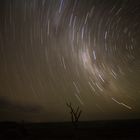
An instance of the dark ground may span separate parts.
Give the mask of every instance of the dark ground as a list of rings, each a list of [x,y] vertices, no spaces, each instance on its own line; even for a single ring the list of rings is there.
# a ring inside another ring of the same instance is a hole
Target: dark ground
[[[26,123],[20,122],[22,123],[8,122],[1,122],[0,125],[0,140],[4,140],[8,139],[10,140],[14,139],[19,140],[53,140],[57,139],[64,140],[72,140],[76,139],[83,140],[107,140],[140,140],[140,120],[119,120],[115,121],[103,121],[85,122],[81,122],[79,123],[79,127],[76,131],[73,127],[72,124],[68,122],[62,123]]]

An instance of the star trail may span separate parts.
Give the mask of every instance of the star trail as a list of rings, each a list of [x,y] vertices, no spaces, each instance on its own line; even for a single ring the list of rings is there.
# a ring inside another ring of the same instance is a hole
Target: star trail
[[[83,112],[81,119],[84,120],[109,119],[119,119],[140,118],[140,46],[140,1],[124,0],[50,0],[2,0],[0,3],[0,107],[0,120],[19,120],[42,121],[64,121],[69,119],[68,110],[65,102],[70,101],[74,105],[79,106]]]

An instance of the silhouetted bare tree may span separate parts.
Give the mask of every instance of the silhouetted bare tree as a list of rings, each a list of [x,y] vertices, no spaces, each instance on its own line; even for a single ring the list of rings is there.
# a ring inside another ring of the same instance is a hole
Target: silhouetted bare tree
[[[76,110],[74,109],[70,101],[69,104],[67,101],[66,105],[70,108],[71,112],[70,111],[71,115],[71,120],[73,124],[76,129],[78,128],[78,124],[80,116],[82,112],[83,111],[79,110],[79,105]]]

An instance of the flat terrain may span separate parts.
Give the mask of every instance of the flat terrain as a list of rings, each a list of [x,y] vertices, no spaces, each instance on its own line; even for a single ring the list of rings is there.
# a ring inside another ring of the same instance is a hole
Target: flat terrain
[[[58,139],[63,140],[78,140],[76,139],[83,140],[92,140],[90,139],[97,140],[140,140],[140,120],[121,120],[113,121],[109,120],[111,121],[104,121],[84,122],[80,122],[79,125],[78,129],[75,130],[70,122],[60,123],[25,123],[5,122],[1,122],[0,125],[0,140],[4,140],[9,139],[9,140],[13,139],[20,140],[54,140]]]

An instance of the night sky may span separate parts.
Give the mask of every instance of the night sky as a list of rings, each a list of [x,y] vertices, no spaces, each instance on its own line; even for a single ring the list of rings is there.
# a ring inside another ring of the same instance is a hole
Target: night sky
[[[82,111],[81,120],[129,119],[133,119],[140,118],[140,1],[130,0],[1,0],[0,3],[0,121],[18,121],[22,120],[29,121],[70,121],[70,111],[65,102],[71,102],[74,107],[79,106]]]

